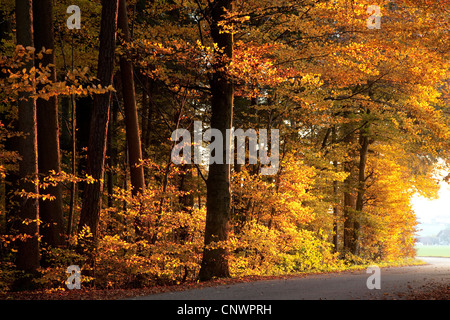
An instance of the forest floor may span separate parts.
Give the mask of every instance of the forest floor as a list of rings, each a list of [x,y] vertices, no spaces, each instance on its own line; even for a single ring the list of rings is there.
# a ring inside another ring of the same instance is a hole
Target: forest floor
[[[65,289],[57,290],[46,290],[14,292],[0,293],[0,300],[110,300],[142,298],[143,299],[166,293],[177,293],[182,294],[188,290],[196,289],[221,288],[229,288],[234,285],[242,284],[242,285],[273,280],[283,280],[285,281],[311,278],[318,273],[304,273],[279,276],[250,276],[235,278],[219,279],[203,282],[193,282],[176,285],[160,286],[156,286],[147,288],[127,289],[93,289],[85,288],[78,290],[69,290]],[[420,286],[413,288],[408,285],[408,290],[400,291],[394,294],[386,294],[375,299],[394,300],[400,299],[405,300],[450,300],[450,283],[437,282],[432,279],[422,282]],[[324,276],[330,275],[338,277],[345,277],[346,275],[361,272],[361,270],[353,270],[351,271],[327,272],[318,274]],[[400,267],[388,267],[391,268],[402,268]]]
[[[84,288],[77,290],[70,290],[66,289],[56,290],[40,290],[0,293],[0,300],[109,300],[124,299],[170,292],[179,292],[193,289],[197,289],[242,283],[268,280],[283,279],[305,276],[308,274],[291,274],[293,275],[273,276],[253,276],[225,278],[201,282],[188,282],[176,285],[154,286],[146,288],[118,289],[106,289]]]

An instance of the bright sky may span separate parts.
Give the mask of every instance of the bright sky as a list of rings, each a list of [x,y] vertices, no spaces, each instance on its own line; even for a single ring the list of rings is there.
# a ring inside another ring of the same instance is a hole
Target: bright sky
[[[416,195],[413,200],[413,206],[419,223],[418,228],[419,230],[418,235],[423,236],[433,236],[450,224],[450,185],[442,181],[439,193],[439,199],[435,200],[430,200]]]

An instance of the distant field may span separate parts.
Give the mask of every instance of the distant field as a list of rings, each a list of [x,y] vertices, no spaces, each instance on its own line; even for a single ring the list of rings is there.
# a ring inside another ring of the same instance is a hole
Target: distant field
[[[446,257],[450,257],[450,246],[419,246],[417,247],[416,248],[417,256],[427,256]]]

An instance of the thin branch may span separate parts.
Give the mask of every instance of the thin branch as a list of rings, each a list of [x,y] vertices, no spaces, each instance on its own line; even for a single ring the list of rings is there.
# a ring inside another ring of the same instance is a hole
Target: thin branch
[[[385,73],[381,75],[376,79],[372,81],[368,81],[368,82],[367,86],[366,86],[352,94],[347,96],[329,97],[328,97],[323,100],[328,101],[330,100],[335,101],[339,101],[352,99],[354,97],[364,92],[366,92],[372,88],[377,82],[381,80],[384,76],[388,74],[389,73]]]

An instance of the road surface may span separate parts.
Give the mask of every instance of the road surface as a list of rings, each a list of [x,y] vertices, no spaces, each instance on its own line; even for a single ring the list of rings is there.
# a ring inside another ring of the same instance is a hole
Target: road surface
[[[416,266],[380,268],[380,289],[374,288],[370,290],[367,285],[368,278],[376,274],[368,273],[364,270],[360,271],[311,275],[295,278],[257,281],[248,283],[241,283],[196,289],[178,292],[169,292],[134,298],[140,300],[321,300],[346,300],[401,299],[403,295],[415,291],[428,290],[437,284],[450,284],[450,258],[424,257],[417,257],[427,265]],[[370,283],[375,283],[371,278]]]

